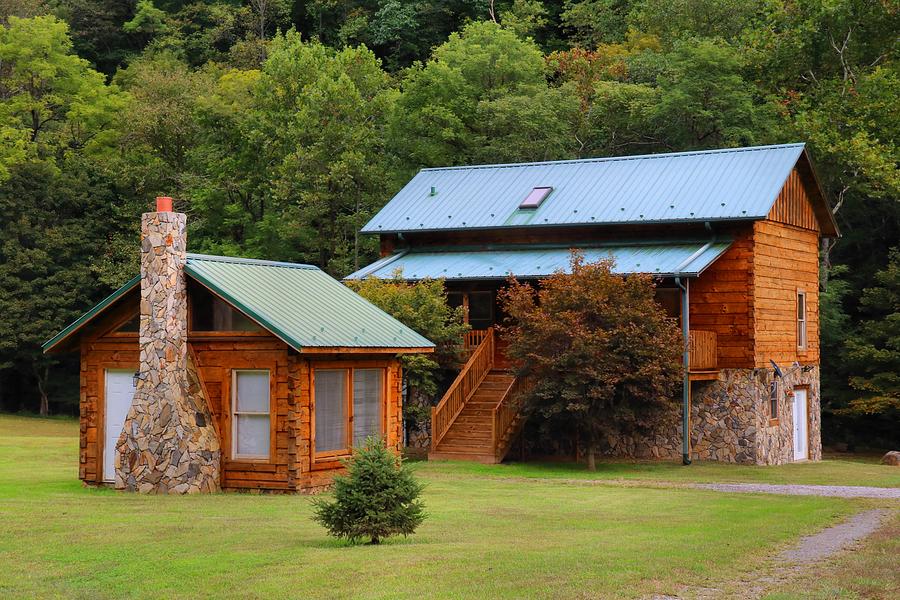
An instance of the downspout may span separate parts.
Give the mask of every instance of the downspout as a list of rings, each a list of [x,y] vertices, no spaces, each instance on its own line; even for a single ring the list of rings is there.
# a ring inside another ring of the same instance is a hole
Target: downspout
[[[687,279],[682,285],[681,276],[675,276],[675,282],[682,292],[681,304],[682,308],[683,359],[683,385],[682,454],[683,465],[690,465],[690,428],[689,424],[690,418],[690,390],[689,367],[689,286]]]
[[[704,224],[706,230],[712,234],[711,239],[679,265],[675,273],[675,283],[682,291],[681,305],[682,309],[683,361],[683,404],[682,427],[682,454],[683,466],[691,465],[690,452],[690,396],[691,390],[689,370],[690,366],[690,334],[689,311],[689,281],[686,277],[683,284],[681,273],[697,258],[707,251],[716,241],[717,237],[710,224],[707,220]]]

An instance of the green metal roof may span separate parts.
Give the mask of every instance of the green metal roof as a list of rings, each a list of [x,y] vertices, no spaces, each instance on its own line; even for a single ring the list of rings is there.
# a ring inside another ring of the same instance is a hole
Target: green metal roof
[[[341,347],[374,348],[432,348],[434,344],[314,266],[191,254],[184,269],[189,276],[203,284],[297,350],[310,347],[323,348]]]
[[[523,278],[543,277],[559,271],[569,271],[571,246],[548,245],[509,246],[477,248],[416,248],[384,258],[350,275],[347,279],[361,279],[366,277],[391,278],[399,269],[404,279],[417,280],[426,278],[465,279],[505,279],[511,276]],[[624,242],[578,246],[588,263],[610,257],[615,260],[614,271],[621,274],[644,273],[659,276],[673,276],[696,277],[726,251],[732,245],[730,240],[652,241],[641,240],[632,243]]]
[[[192,254],[188,254],[185,273],[209,289],[298,351],[308,348],[432,348],[434,344],[363,298],[316,267],[309,265]],[[140,278],[136,277],[42,345],[45,353],[79,329],[139,283]]]

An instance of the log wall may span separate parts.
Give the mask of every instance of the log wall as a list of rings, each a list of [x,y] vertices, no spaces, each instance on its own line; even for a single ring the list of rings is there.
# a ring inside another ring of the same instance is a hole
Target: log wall
[[[773,359],[783,368],[796,361],[802,364],[819,364],[819,277],[818,232],[769,220],[754,223],[754,265],[755,275],[754,296],[755,350],[754,363],[756,367],[768,367]],[[807,344],[805,349],[798,348],[797,317],[797,290],[805,292],[807,308]]]
[[[748,224],[741,230],[733,231],[734,241],[732,246],[699,277],[690,281],[690,329],[698,331],[710,331],[715,333],[718,351],[718,368],[752,368],[754,357],[754,319],[753,304],[754,274],[752,226]]]
[[[257,489],[292,490],[291,468],[296,459],[295,445],[286,423],[291,403],[288,381],[288,346],[270,334],[249,336],[212,338],[207,337],[194,340],[190,343],[201,380],[207,391],[211,410],[219,430],[223,462],[221,488],[226,489]],[[271,446],[269,460],[234,459],[232,445],[231,384],[233,371],[240,369],[266,369],[270,371]]]
[[[317,463],[311,453],[312,373],[315,366],[384,367],[386,375],[385,431],[389,446],[399,451],[402,425],[401,369],[399,359],[390,355],[316,355],[314,359],[299,355],[278,339],[268,334],[193,336],[190,342],[191,357],[207,396],[222,448],[221,488],[228,490],[311,491],[330,484],[334,475],[342,470],[339,460]],[[81,338],[79,478],[87,483],[102,484],[103,428],[103,397],[105,368],[137,370],[139,363],[138,334],[108,333],[116,324],[106,319]],[[269,460],[237,460],[232,457],[231,374],[234,369],[269,369],[272,374],[271,393],[272,407],[271,456]]]

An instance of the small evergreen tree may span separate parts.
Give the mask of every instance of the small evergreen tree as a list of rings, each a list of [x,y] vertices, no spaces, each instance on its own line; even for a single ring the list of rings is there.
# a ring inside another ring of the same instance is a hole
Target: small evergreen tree
[[[371,544],[378,544],[386,537],[399,534],[406,536],[412,534],[425,518],[422,502],[418,499],[423,487],[414,477],[401,458],[390,451],[382,439],[368,437],[362,447],[354,450],[352,459],[345,463],[348,470],[347,476],[336,476],[334,483],[334,502],[321,499],[314,500],[315,511],[314,519],[325,527],[332,536],[349,539],[353,543],[368,537]]]

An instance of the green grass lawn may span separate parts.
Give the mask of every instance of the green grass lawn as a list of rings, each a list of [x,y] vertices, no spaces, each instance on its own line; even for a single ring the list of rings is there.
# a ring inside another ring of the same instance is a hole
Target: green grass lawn
[[[587,470],[584,465],[569,463],[511,463],[499,465],[486,465],[448,461],[424,462],[417,466],[422,474],[462,476],[552,479],[577,479],[605,481],[680,483],[701,482],[737,483],[748,482],[779,484],[805,484],[900,487],[900,468],[880,465],[874,457],[855,457],[849,454],[847,458],[833,458],[815,463],[801,463],[772,466],[738,465],[695,461],[691,466],[683,466],[680,461],[598,461],[597,470],[592,472]]]
[[[667,592],[737,576],[758,568],[772,552],[855,511],[861,504],[837,499],[724,494],[688,489],[562,485],[549,478],[575,476],[575,471],[536,465],[483,467],[446,463],[417,464],[415,469],[427,485],[425,497],[429,517],[416,535],[389,541],[381,546],[348,546],[329,538],[312,520],[307,496],[232,494],[185,497],[155,497],[84,488],[77,479],[77,422],[0,415],[0,597],[120,598],[125,597],[336,597],[345,598],[628,597]],[[676,468],[616,465],[618,478],[633,472],[655,480]],[[714,476],[707,464],[693,472]],[[488,477],[492,470],[515,478]]]

